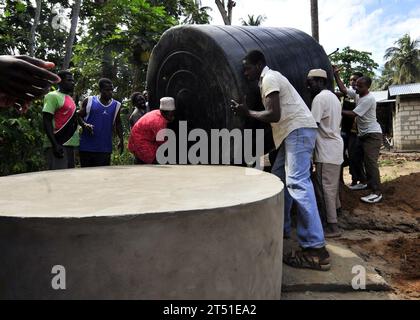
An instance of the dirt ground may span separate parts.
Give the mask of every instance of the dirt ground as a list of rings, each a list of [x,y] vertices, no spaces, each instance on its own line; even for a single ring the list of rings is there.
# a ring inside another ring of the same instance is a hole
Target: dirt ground
[[[360,201],[360,197],[367,195],[366,191],[350,191],[345,185],[342,189],[341,195],[343,212],[339,218],[339,222],[344,231],[342,238],[337,241],[346,245],[372,265],[387,281],[392,287],[398,299],[420,299],[420,154],[403,154],[385,153],[381,155],[380,166],[384,199],[381,204],[373,205],[364,204]],[[348,185],[351,180],[346,168],[344,180]]]

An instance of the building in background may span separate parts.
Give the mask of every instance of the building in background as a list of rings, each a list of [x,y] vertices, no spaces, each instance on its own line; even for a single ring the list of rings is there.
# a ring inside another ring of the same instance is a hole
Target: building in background
[[[412,83],[414,84],[396,85],[390,86],[388,92],[388,99],[395,99],[395,106],[393,110],[393,141],[395,151],[420,151],[420,83]]]

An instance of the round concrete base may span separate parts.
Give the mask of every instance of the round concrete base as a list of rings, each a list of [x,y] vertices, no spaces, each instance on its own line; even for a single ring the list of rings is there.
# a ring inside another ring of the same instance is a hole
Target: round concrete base
[[[282,184],[275,176],[258,171],[239,167],[215,166],[126,166],[99,168],[62,170],[0,177],[0,252],[2,264],[0,270],[0,299],[275,299],[279,299],[281,290],[283,210]]]

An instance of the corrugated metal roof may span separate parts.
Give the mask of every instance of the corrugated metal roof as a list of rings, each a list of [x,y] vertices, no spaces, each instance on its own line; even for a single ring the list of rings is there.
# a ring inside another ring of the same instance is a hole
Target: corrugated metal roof
[[[395,97],[399,95],[409,95],[420,94],[420,83],[411,83],[413,84],[398,85],[394,85],[389,87],[389,96],[391,97]]]

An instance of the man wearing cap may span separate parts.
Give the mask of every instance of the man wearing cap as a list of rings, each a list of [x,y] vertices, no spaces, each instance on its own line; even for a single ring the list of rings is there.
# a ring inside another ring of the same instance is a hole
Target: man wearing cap
[[[128,150],[135,155],[135,164],[157,164],[156,153],[160,145],[161,145],[166,141],[157,141],[157,136],[159,131],[167,128],[167,124],[175,120],[175,100],[171,97],[165,97],[160,100],[160,109],[151,111],[146,114],[136,122],[131,131],[128,143]]]
[[[257,50],[248,53],[243,61],[244,75],[248,81],[259,81],[260,94],[265,108],[264,112],[249,110],[246,104],[240,104],[234,101],[232,107],[234,113],[238,114],[271,124],[277,155],[272,167],[272,172],[284,182],[285,186],[284,217],[284,236],[289,238],[291,231],[291,224],[290,213],[293,202],[297,204],[297,236],[301,250],[288,252],[283,257],[283,263],[296,268],[307,268],[325,271],[330,269],[330,257],[325,245],[325,239],[316,201],[313,185],[310,178],[311,157],[315,146],[317,131],[317,125],[308,107],[288,79],[279,72],[272,70],[268,67],[263,53]]]
[[[307,79],[308,88],[314,98],[312,104],[311,110],[318,127],[314,156],[314,160],[316,168],[315,190],[318,198],[319,208],[321,215],[326,221],[326,226],[324,231],[325,237],[339,237],[341,234],[338,227],[337,214],[337,199],[339,196],[339,184],[341,168],[343,161],[343,152],[344,144],[340,134],[341,112],[341,105],[335,94],[327,89],[327,74],[325,70],[319,69],[314,69],[309,72]]]

